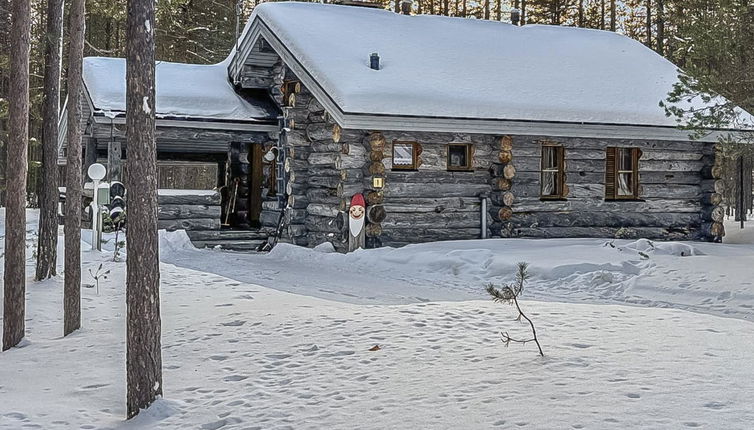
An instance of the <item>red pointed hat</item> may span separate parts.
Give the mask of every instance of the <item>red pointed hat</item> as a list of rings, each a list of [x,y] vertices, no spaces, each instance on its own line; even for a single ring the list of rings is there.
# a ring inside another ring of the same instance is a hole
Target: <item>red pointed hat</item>
[[[360,206],[365,207],[365,201],[362,194],[358,193],[353,195],[351,202],[351,207],[356,206]]]

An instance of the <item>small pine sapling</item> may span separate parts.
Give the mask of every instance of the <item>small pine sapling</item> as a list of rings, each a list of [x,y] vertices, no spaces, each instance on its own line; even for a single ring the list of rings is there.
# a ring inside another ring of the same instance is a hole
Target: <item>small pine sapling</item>
[[[107,279],[107,276],[110,272],[110,270],[102,271],[103,267],[103,266],[102,262],[100,264],[96,271],[94,272],[93,273],[91,269],[87,269],[90,275],[95,280],[96,292],[98,296],[99,294],[99,280],[100,278]]]
[[[513,284],[504,285],[499,289],[492,284],[487,285],[486,290],[495,302],[497,302],[515,305],[518,312],[517,321],[521,321],[521,317],[529,323],[532,333],[532,338],[528,339],[516,339],[509,336],[508,332],[501,332],[502,341],[506,347],[512,342],[525,344],[528,342],[535,342],[538,348],[540,356],[544,356],[541,346],[538,340],[535,327],[531,319],[524,314],[521,309],[517,299],[523,291],[525,282],[530,278],[528,271],[528,263],[520,262],[518,265],[518,271],[516,275],[516,280]]]

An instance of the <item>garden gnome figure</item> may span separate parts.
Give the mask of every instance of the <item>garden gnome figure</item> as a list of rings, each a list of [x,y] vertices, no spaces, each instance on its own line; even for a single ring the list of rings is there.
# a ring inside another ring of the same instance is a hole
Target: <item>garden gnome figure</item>
[[[359,248],[365,248],[365,201],[362,194],[356,193],[352,198],[349,210],[349,224],[348,247],[348,252],[351,252]]]

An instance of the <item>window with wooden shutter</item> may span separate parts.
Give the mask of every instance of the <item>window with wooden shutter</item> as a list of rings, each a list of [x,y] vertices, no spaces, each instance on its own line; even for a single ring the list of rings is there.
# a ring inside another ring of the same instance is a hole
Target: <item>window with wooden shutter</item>
[[[634,148],[608,147],[606,151],[606,162],[605,195],[606,199],[618,200],[622,199],[627,200],[639,198],[639,181],[638,166],[641,155],[640,149]]]
[[[541,155],[541,182],[540,195],[541,199],[563,199],[565,196],[564,190],[565,174],[564,147],[560,145],[543,144]]]

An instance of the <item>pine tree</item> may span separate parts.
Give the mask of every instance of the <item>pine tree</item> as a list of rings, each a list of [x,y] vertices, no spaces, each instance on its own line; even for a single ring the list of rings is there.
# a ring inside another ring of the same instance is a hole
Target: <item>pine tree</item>
[[[138,414],[140,409],[148,407],[162,392],[161,328],[159,285],[160,281],[157,227],[157,180],[155,126],[155,42],[154,36],[155,6],[154,0],[129,0],[127,25],[126,112],[127,157],[130,170],[127,179],[129,236],[127,242],[127,277],[126,281],[127,311],[127,417],[131,418]]]
[[[3,351],[15,346],[24,338],[25,328],[25,287],[26,191],[29,97],[29,72],[31,13],[29,0],[12,0],[12,11],[11,32],[14,42],[10,47],[9,128],[7,155],[7,169],[6,222],[4,269],[4,292]]]
[[[39,231],[36,271],[35,279],[39,281],[46,279],[56,274],[58,221],[57,216],[58,191],[57,176],[57,152],[60,93],[61,57],[62,44],[63,0],[47,0],[47,13],[45,53],[43,124],[43,133],[42,137],[43,147],[42,184],[39,195],[40,210]]]
[[[681,63],[684,71],[679,77],[679,81],[665,103],[668,114],[676,117],[688,128],[700,131],[705,128],[717,128],[731,124],[738,127],[746,125],[738,122],[735,108],[739,106],[749,112],[754,112],[754,50],[750,47],[754,46],[754,4],[745,0],[722,0],[713,5],[704,0],[688,0],[682,9],[683,19],[678,20],[677,32],[682,35],[675,43],[673,56]],[[708,98],[715,95],[722,95],[727,101],[716,99],[717,103],[709,109],[696,111],[679,108],[677,103],[695,97]],[[730,136],[732,140],[740,140],[744,135]]]
[[[81,305],[80,300],[81,278],[81,213],[82,191],[82,131],[80,126],[82,114],[81,104],[82,86],[82,71],[85,23],[85,0],[72,0],[69,15],[69,40],[67,81],[68,91],[67,114],[67,150],[65,223],[64,227],[65,241],[64,323],[64,336],[78,329],[81,324]]]
[[[653,35],[652,28],[652,0],[646,0],[646,44],[649,48],[653,48],[652,33]]]
[[[657,15],[656,19],[657,31],[656,37],[657,45],[657,52],[661,55],[665,56],[665,11],[664,0],[657,0]]]

